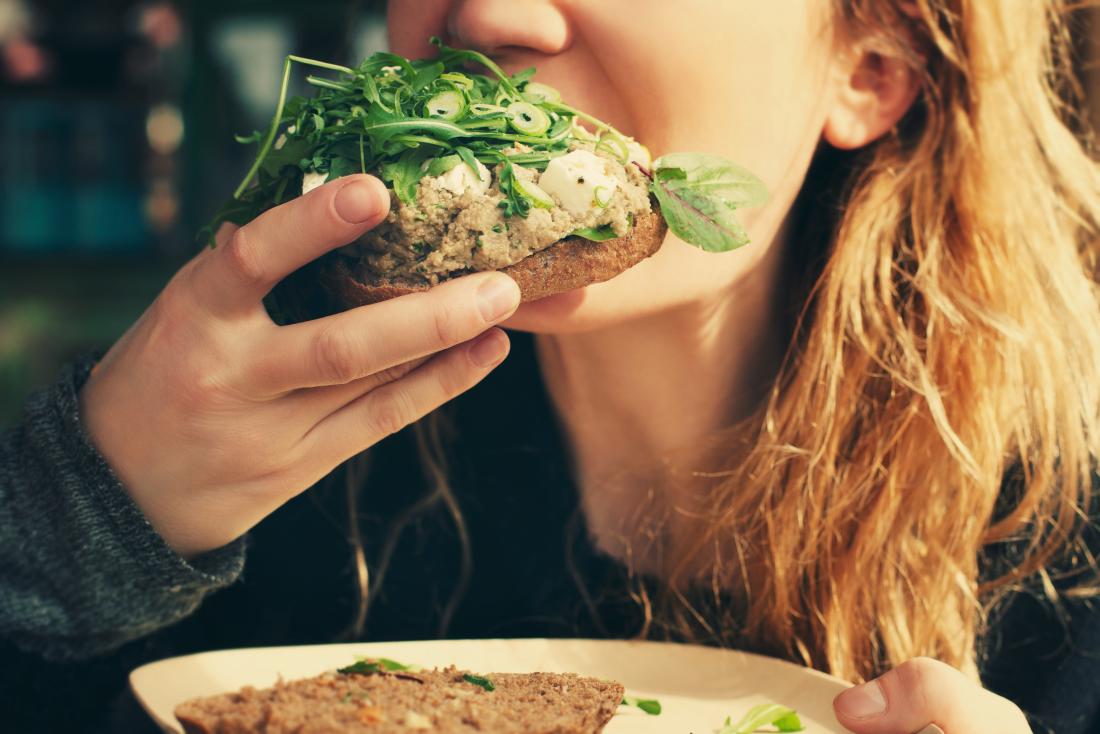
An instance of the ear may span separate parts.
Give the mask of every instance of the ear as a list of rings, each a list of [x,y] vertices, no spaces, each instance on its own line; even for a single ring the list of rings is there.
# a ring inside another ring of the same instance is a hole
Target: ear
[[[823,132],[824,139],[835,148],[853,149],[865,146],[882,136],[900,120],[911,106],[919,91],[920,84],[917,73],[901,59],[868,50],[857,55],[854,65],[840,79],[837,91],[827,115]]]

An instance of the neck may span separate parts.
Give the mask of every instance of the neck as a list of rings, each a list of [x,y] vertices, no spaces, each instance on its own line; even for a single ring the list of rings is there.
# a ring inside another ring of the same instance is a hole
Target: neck
[[[544,378],[570,448],[589,530],[599,548],[649,573],[662,573],[661,548],[672,548],[678,536],[691,536],[690,517],[702,498],[695,472],[708,471],[702,451],[717,433],[752,415],[776,372],[785,344],[776,300],[779,256],[768,256],[744,281],[717,298],[595,332],[538,337],[538,352]]]

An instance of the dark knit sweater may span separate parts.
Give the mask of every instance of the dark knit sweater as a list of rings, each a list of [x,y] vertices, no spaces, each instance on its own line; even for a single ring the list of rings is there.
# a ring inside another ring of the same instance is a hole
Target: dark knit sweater
[[[135,666],[162,657],[215,648],[331,642],[339,638],[354,614],[356,596],[347,527],[344,482],[340,472],[281,508],[251,532],[247,544],[243,539],[189,564],[175,554],[154,531],[85,436],[79,421],[77,395],[91,363],[86,360],[68,367],[54,386],[30,397],[23,420],[0,439],[0,731],[153,731],[126,690],[126,674]],[[594,550],[586,535],[550,407],[541,388],[530,339],[516,334],[512,356],[483,384],[451,406],[456,427],[450,474],[472,538],[473,574],[445,634],[454,637],[563,636],[629,636],[638,630],[637,608],[625,598],[623,569]],[[986,686],[1022,705],[1037,730],[1071,734],[1100,731],[1100,614],[1083,601],[1067,602],[1061,614],[1033,595],[1021,593],[1002,609],[982,645],[981,664]],[[417,515],[401,534],[380,596],[372,607],[363,639],[380,641],[437,637],[440,617],[458,582],[461,566],[453,524],[443,511]],[[359,523],[371,561],[377,558],[390,526],[426,491],[409,430],[374,448]]]

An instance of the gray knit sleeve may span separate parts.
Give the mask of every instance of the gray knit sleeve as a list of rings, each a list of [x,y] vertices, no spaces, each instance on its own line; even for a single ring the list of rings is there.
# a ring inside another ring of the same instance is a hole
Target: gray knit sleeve
[[[190,562],[177,555],[150,525],[83,431],[78,412],[78,393],[94,362],[89,357],[67,366],[56,384],[35,394],[27,401],[22,422],[0,435],[0,636],[22,649],[50,659],[75,659],[102,654],[183,618],[195,610],[207,594],[231,583],[240,576],[244,560],[244,538]]]

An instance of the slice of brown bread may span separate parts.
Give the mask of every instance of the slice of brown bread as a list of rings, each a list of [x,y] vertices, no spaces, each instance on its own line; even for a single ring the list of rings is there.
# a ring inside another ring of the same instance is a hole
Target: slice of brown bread
[[[667,225],[654,204],[652,210],[637,216],[631,233],[602,243],[575,237],[566,238],[501,270],[517,281],[523,301],[531,301],[610,279],[657,252],[666,237]],[[427,282],[397,281],[374,277],[357,271],[350,259],[338,252],[333,252],[303,267],[283,280],[273,292],[269,303],[282,321],[301,321],[317,318],[353,308],[428,289]]]
[[[451,667],[429,671],[359,674],[331,673],[308,679],[279,683],[268,689],[243,688],[240,692],[190,700],[176,707],[175,714],[187,734],[406,734],[411,731],[438,734],[596,734],[602,731],[621,703],[625,691],[621,684],[572,674],[537,673],[521,674],[488,674],[494,691],[468,681],[467,672]]]
[[[638,216],[631,231],[627,235],[602,242],[595,242],[577,237],[568,237],[501,270],[517,281],[523,301],[531,301],[610,279],[655,253],[660,247],[667,231],[667,224],[657,211],[647,211]],[[321,283],[337,301],[346,308],[372,303],[415,292],[426,290],[430,287],[426,282],[400,281],[368,276],[353,271],[345,259],[335,259],[320,272]]]

